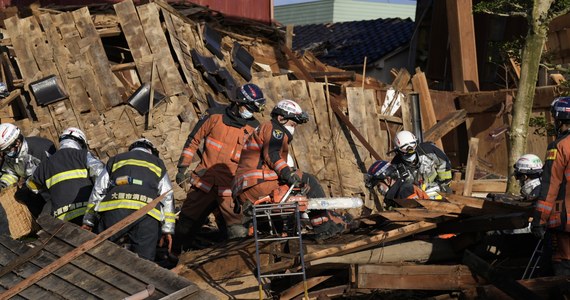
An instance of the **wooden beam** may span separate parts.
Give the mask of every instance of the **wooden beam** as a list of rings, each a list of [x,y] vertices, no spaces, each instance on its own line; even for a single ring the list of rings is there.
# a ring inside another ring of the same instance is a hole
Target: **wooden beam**
[[[412,78],[413,90],[419,94],[420,107],[422,119],[422,125],[423,131],[436,125],[437,121],[433,104],[430,94],[428,85],[427,80],[424,74],[419,67],[416,70],[416,74]],[[443,150],[443,145],[440,138],[431,140],[436,144],[437,147]]]
[[[336,256],[328,257],[316,260],[311,263],[314,266],[324,264],[381,264],[407,262],[451,261],[458,258],[458,253],[449,240],[443,239],[433,239],[429,241],[416,240],[396,243],[368,250],[361,251],[340,256]]]
[[[346,71],[342,72],[310,72],[310,74],[314,79],[318,81],[323,82],[325,81],[326,76],[329,82],[346,81],[354,81],[356,78],[356,73],[353,71]]]
[[[455,112],[448,114],[445,118],[438,122],[427,130],[424,131],[424,141],[434,141],[439,140],[448,133],[466,120],[467,114],[466,110],[460,109]]]
[[[11,92],[10,93],[8,96],[2,99],[0,99],[0,109],[1,109],[7,106],[20,96],[21,96],[21,91],[20,89],[16,89]]]
[[[454,91],[470,92],[479,90],[479,83],[476,48],[474,26],[473,17],[472,0],[446,0],[447,16],[451,61],[451,69]]]
[[[306,284],[306,288],[309,289],[327,280],[332,277],[332,275],[328,275],[326,276],[322,276],[312,277],[307,279],[306,282],[300,282],[287,289],[281,293],[279,299],[286,300],[287,300],[291,299],[300,294],[304,292],[305,288],[305,284]]]
[[[465,178],[465,182],[463,192],[463,196],[471,196],[472,190],[472,185],[474,178],[475,170],[477,165],[478,157],[478,147],[479,139],[472,137],[469,142],[469,153],[466,167]]]
[[[478,283],[468,267],[464,265],[357,265],[357,277],[356,288],[384,289],[423,290],[461,290],[477,286]]]
[[[472,192],[489,193],[504,193],[506,190],[506,179],[478,179],[472,181]],[[465,183],[464,179],[457,181],[451,181],[450,186],[453,191],[463,191]]]
[[[350,242],[339,247],[329,248],[307,254],[304,257],[305,262],[310,262],[319,258],[349,253],[373,247],[376,245],[400,239],[414,234],[436,228],[436,223],[422,221],[415,223],[406,226],[374,235],[370,237]]]
[[[39,271],[31,275],[17,284],[13,286],[8,290],[0,294],[0,298],[5,299],[9,299],[63,266],[79,256],[93,248],[136,221],[157,206],[171,190],[169,190],[133,213],[97,235],[96,237],[84,243],[72,251],[61,257]]]

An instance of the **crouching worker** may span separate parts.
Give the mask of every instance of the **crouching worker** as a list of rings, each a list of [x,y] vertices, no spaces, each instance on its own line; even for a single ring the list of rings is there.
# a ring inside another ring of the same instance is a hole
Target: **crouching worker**
[[[129,238],[133,251],[143,258],[150,260],[155,260],[156,249],[160,237],[160,245],[166,242],[169,250],[171,249],[175,218],[172,188],[164,163],[160,158],[157,150],[149,140],[143,138],[137,140],[129,146],[129,151],[110,158],[105,168],[97,178],[89,200],[88,208],[83,220],[83,229],[91,230],[100,216],[98,229],[102,231],[112,226],[164,193],[169,192],[159,204],[144,216],[108,239],[115,243],[125,236]]]
[[[2,167],[2,175],[0,178],[0,190],[3,190],[11,186],[16,185],[20,186],[28,177],[32,176],[37,166],[55,152],[55,147],[52,141],[39,137],[24,137],[18,127],[10,123],[2,123],[0,126],[0,150],[3,154],[4,160]],[[24,185],[16,191],[15,198],[26,205],[34,218],[37,218],[42,211],[46,201],[42,196],[34,193],[25,185]]]
[[[405,181],[399,173],[396,167],[387,161],[379,160],[372,164],[365,175],[365,184],[367,188],[371,188],[378,187],[380,194],[384,196],[384,201],[387,206],[398,206],[394,200],[395,199],[430,199],[430,196],[420,188],[413,184],[407,181]]]
[[[270,120],[260,125],[248,139],[242,152],[241,157],[232,186],[232,195],[245,214],[251,209],[251,205],[263,201],[279,204],[291,186],[296,186],[305,191],[304,195],[308,198],[320,198],[326,196],[317,179],[312,175],[295,170],[288,165],[287,161],[289,150],[289,145],[293,139],[295,129],[298,125],[308,122],[308,114],[302,110],[297,102],[290,100],[281,100],[272,110]],[[343,232],[347,227],[346,222],[337,214],[332,211],[319,210],[308,213],[317,239],[324,239]]]
[[[25,183],[33,193],[49,194],[45,198],[49,199],[51,203],[51,214],[55,217],[64,221],[69,221],[81,226],[93,185],[97,177],[104,170],[104,164],[92,154],[87,148],[87,139],[85,134],[78,128],[71,127],[64,130],[59,138],[60,146],[58,151],[39,164],[34,173]]]

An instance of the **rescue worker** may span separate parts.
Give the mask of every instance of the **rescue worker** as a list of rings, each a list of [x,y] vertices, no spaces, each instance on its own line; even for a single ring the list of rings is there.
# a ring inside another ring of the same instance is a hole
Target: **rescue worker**
[[[110,227],[162,194],[167,193],[164,199],[154,208],[136,222],[109,238],[112,242],[117,242],[124,236],[128,236],[132,246],[131,250],[143,258],[154,261],[159,237],[161,245],[166,242],[170,251],[172,244],[172,235],[174,231],[175,215],[172,188],[164,163],[159,157],[158,151],[148,139],[142,138],[130,144],[128,152],[119,154],[109,159],[104,170],[98,176],[89,199],[87,210],[83,219],[83,229],[92,230],[100,217],[98,230],[102,231]],[[159,236],[162,230],[162,237]]]
[[[449,159],[441,149],[437,148],[434,144],[429,142],[419,143],[415,135],[408,131],[401,131],[396,134],[394,141],[396,156],[392,159],[391,164],[395,166],[399,173],[405,181],[421,187],[432,199],[442,199],[438,192],[451,193],[449,185],[452,178],[451,171],[451,164]]]
[[[209,214],[218,208],[226,226],[227,239],[246,237],[247,231],[241,223],[242,216],[234,212],[233,201],[231,191],[231,183],[238,165],[243,147],[248,136],[252,134],[259,123],[253,114],[264,109],[266,101],[261,90],[257,85],[249,83],[242,86],[237,90],[235,100],[228,106],[213,108],[209,109],[196,125],[188,137],[178,163],[177,184],[189,179],[192,185],[182,206],[176,228],[175,241],[175,251],[185,250],[191,247],[194,236],[205,222]],[[204,143],[200,162],[190,175],[185,173],[192,162],[202,142]]]
[[[60,147],[58,151],[39,164],[32,176],[26,181],[28,188],[35,193],[50,194],[47,198],[51,200],[51,214],[55,217],[64,221],[69,221],[81,226],[88,202],[95,180],[104,168],[104,164],[87,149],[87,139],[85,134],[78,128],[71,127],[64,130],[59,138]]]
[[[539,196],[541,185],[541,177],[543,170],[543,164],[541,159],[537,156],[533,154],[524,154],[516,162],[514,166],[514,176],[519,181],[521,197],[522,195],[524,201],[535,201]]]
[[[2,190],[19,183],[23,183],[28,177],[32,176],[37,166],[48,157],[55,152],[55,147],[52,141],[41,137],[30,137],[24,138],[19,128],[13,124],[9,123],[2,123],[0,126],[0,149],[4,156],[4,161],[2,167],[2,175],[0,178],[0,190]],[[47,199],[31,192],[26,185],[22,185],[17,191],[15,195],[16,199],[24,203],[28,208],[34,218],[37,218],[42,211]]]
[[[256,203],[260,199],[268,197],[272,203],[279,203],[293,184],[305,190],[305,195],[309,198],[316,198],[325,197],[325,193],[319,183],[313,175],[296,170],[290,167],[287,162],[289,150],[289,145],[293,139],[296,126],[308,122],[308,116],[294,100],[281,100],[272,110],[270,120],[261,124],[249,138],[243,150],[232,186],[233,195],[236,200],[243,208],[244,214],[251,209],[251,205]],[[322,210],[315,210],[308,213],[316,239],[325,239],[342,232],[347,228],[346,221],[340,216],[332,211]]]
[[[551,103],[551,112],[555,122],[555,128],[558,135],[556,140],[548,145],[547,152],[541,179],[542,184],[536,206],[535,216],[532,222],[532,230],[539,238],[543,237],[547,230],[550,234],[550,246],[552,250],[552,265],[555,275],[570,275],[570,199],[566,198],[570,185],[567,172],[570,167],[570,97],[558,97]]]
[[[377,187],[381,195],[383,195],[385,204],[389,206],[398,206],[393,199],[429,199],[429,197],[422,189],[411,183],[404,181],[395,166],[390,163],[389,161],[379,160],[372,164],[365,175],[365,186],[368,188],[372,188]]]

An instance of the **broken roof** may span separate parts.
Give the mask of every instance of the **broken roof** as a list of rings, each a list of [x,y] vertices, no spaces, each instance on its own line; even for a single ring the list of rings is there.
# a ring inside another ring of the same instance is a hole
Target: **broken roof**
[[[330,65],[341,67],[353,66],[362,64],[366,55],[368,62],[373,62],[401,47],[408,45],[412,37],[414,29],[414,22],[410,19],[391,18],[389,19],[382,19],[311,25],[296,26],[294,30],[293,49],[298,50],[310,50],[314,52],[318,59]]]

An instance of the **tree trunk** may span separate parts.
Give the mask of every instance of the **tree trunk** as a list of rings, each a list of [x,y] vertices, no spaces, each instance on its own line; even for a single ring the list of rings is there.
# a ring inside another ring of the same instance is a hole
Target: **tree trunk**
[[[519,157],[525,154],[528,131],[529,120],[531,115],[535,91],[540,60],[547,36],[548,23],[545,23],[548,11],[554,0],[534,0],[532,13],[529,17],[529,28],[523,50],[522,54],[521,73],[518,90],[513,106],[513,115],[510,133],[510,153],[508,161],[509,171],[510,176],[513,172],[513,166]],[[507,193],[518,193],[516,180],[511,176],[508,177]]]

